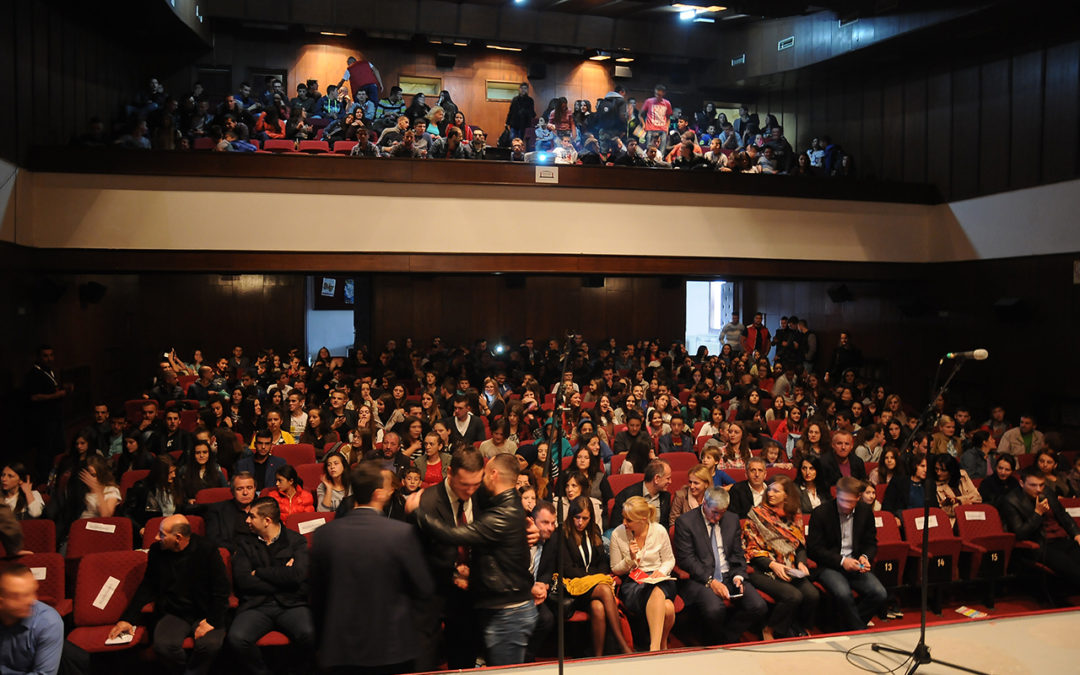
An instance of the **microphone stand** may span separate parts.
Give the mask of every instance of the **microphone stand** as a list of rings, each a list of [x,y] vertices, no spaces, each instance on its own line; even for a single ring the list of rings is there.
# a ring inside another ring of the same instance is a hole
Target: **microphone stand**
[[[926,635],[928,603],[929,545],[929,519],[930,501],[935,489],[928,462],[927,476],[923,479],[924,497],[922,539],[922,547],[920,560],[921,574],[920,637],[917,645],[910,651],[875,642],[871,644],[871,649],[876,652],[894,653],[908,657],[913,663],[907,671],[907,675],[914,675],[921,665],[932,663],[976,675],[989,675],[981,671],[933,658],[926,642]],[[913,439],[933,413],[937,397],[944,396],[966,359],[958,359],[944,384],[931,395],[930,402],[919,418],[918,422],[903,444],[899,455],[904,456],[910,448]],[[932,386],[936,385],[943,360],[938,363],[938,373]]]
[[[559,383],[556,403],[552,411],[552,421],[554,432],[549,443],[549,459],[545,469],[549,479],[548,484],[556,494],[561,470],[561,455],[562,423],[560,408],[558,397],[562,392],[562,377],[572,350],[574,331],[568,331],[558,373]],[[565,658],[565,610],[563,600],[565,592],[565,577],[564,570],[566,562],[565,547],[564,543],[560,542],[557,553],[558,586],[556,592],[556,606],[558,675],[563,675]],[[552,498],[556,514],[556,531],[560,533],[561,540],[563,527],[563,503]]]

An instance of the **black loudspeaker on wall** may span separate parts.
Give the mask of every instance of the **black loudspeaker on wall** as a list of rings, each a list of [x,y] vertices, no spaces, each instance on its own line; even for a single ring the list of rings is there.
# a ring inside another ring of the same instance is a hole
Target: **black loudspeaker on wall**
[[[528,75],[528,79],[531,80],[545,79],[547,75],[547,64],[543,62],[532,62],[529,64]]]
[[[841,285],[828,288],[827,293],[832,302],[837,303],[851,302],[855,298],[846,284],[841,284]]]
[[[456,55],[452,53],[448,53],[438,52],[435,57],[435,64],[437,68],[444,69],[449,69],[454,67],[456,62]]]

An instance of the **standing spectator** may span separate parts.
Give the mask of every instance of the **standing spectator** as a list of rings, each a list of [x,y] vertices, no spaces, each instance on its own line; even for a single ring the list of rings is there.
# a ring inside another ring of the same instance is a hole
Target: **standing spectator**
[[[389,674],[411,672],[419,648],[414,621],[418,609],[433,593],[432,579],[426,566],[416,563],[424,557],[415,530],[404,523],[381,516],[383,508],[393,493],[390,475],[373,463],[364,462],[351,472],[351,485],[355,506],[349,512],[320,528],[313,537],[310,559],[311,606],[318,639],[319,666],[332,672],[376,672]],[[356,550],[363,550],[365,555],[356,555]]]
[[[359,60],[351,55],[347,60],[346,70],[338,84],[339,89],[346,81],[350,86],[354,100],[359,100],[360,92],[364,93],[368,102],[377,100],[379,91],[383,88],[381,75],[373,63],[367,60]]]
[[[411,495],[407,503],[407,510],[414,511],[421,529],[443,543],[471,547],[471,567],[480,573],[470,575],[468,583],[474,606],[478,611],[487,655],[486,662],[490,667],[524,662],[525,651],[537,620],[537,613],[532,596],[533,578],[530,572],[529,546],[526,540],[526,517],[515,485],[520,468],[515,457],[507,454],[499,454],[487,462],[483,470],[483,484],[490,496],[487,508],[475,516],[472,523],[451,527],[435,514],[427,512],[421,504],[421,494]]]
[[[208,540],[192,532],[189,521],[182,515],[173,515],[161,521],[159,539],[150,547],[146,571],[142,581],[119,621],[109,632],[109,639],[134,632],[134,626],[147,602],[154,602],[157,619],[152,638],[153,648],[158,659],[167,669],[195,674],[208,673],[225,637],[225,614],[229,592],[229,583],[223,561],[216,547]],[[187,637],[194,637],[194,647],[189,658],[182,645]]]
[[[269,675],[270,671],[256,642],[271,630],[280,630],[290,639],[290,645],[303,657],[314,649],[314,626],[308,602],[308,582],[309,568],[307,541],[303,535],[283,527],[277,502],[270,498],[261,498],[253,502],[246,519],[252,534],[240,537],[233,560],[234,587],[240,602],[228,633],[229,645],[239,656],[247,671],[255,675]]]
[[[862,366],[862,358],[861,351],[851,344],[850,336],[847,331],[841,331],[839,335],[839,342],[834,351],[827,374],[833,383],[839,382],[840,377],[848,370],[856,371]]]
[[[743,341],[743,349],[748,354],[752,354],[756,351],[760,357],[767,357],[771,348],[770,339],[770,333],[767,327],[763,323],[763,315],[760,311],[754,314],[753,323],[747,327]]]
[[[731,346],[731,351],[741,353],[743,350],[743,339],[746,334],[746,328],[739,320],[738,312],[733,312],[731,319],[728,323],[724,325],[720,332],[720,338],[722,345],[725,344]]]
[[[54,372],[55,354],[54,349],[48,345],[43,345],[38,348],[36,361],[24,380],[24,388],[29,400],[26,429],[33,429],[33,433],[25,439],[36,453],[36,470],[39,480],[44,480],[49,474],[54,457],[64,451],[64,427],[62,399],[74,391],[74,384],[61,382],[58,374]]]
[[[1037,422],[1034,416],[1026,413],[1021,415],[1019,425],[1004,432],[998,443],[998,453],[1017,456],[1023,454],[1035,454],[1045,447],[1044,435],[1036,427]]]
[[[654,89],[654,96],[646,100],[642,105],[641,114],[644,119],[645,140],[648,147],[658,146],[658,151],[661,156],[666,155],[668,129],[673,111],[672,104],[665,98],[666,86],[658,83]]]

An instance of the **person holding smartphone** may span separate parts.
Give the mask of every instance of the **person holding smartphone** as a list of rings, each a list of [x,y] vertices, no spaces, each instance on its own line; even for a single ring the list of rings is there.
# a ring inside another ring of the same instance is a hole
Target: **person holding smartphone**
[[[1015,549],[1015,555],[1024,556],[1046,565],[1067,582],[1063,588],[1080,586],[1080,528],[1060,503],[1055,495],[1045,493],[1045,479],[1037,465],[1023,469],[1021,490],[1013,490],[999,502],[998,508],[1007,531],[1015,533],[1018,541],[1030,541],[1039,545],[1038,550]]]

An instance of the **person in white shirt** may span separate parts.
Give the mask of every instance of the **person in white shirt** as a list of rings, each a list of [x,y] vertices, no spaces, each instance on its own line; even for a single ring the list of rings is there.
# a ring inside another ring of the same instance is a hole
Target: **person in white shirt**
[[[656,509],[643,498],[635,496],[626,500],[622,512],[622,524],[612,532],[610,554],[612,573],[623,577],[619,595],[629,614],[645,616],[649,629],[650,652],[667,649],[669,635],[674,622],[675,580],[669,576],[675,565],[675,559],[666,527],[657,523]]]
[[[0,471],[0,503],[9,507],[17,519],[36,518],[41,517],[44,507],[44,502],[40,493],[32,488],[29,470],[20,462],[14,461],[6,464]]]

